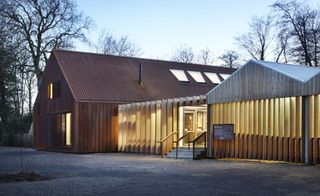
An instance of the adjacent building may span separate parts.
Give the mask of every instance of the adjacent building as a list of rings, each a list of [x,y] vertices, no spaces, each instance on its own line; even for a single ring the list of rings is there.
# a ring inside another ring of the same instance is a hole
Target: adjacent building
[[[207,136],[208,144],[208,157],[222,157],[245,158],[254,159],[275,160],[293,162],[320,163],[319,155],[320,117],[320,68],[267,62],[263,61],[252,61],[247,63],[226,80],[207,94],[208,114],[209,127]],[[228,139],[219,139],[218,134],[215,134],[215,126],[231,124],[233,126],[234,136]]]

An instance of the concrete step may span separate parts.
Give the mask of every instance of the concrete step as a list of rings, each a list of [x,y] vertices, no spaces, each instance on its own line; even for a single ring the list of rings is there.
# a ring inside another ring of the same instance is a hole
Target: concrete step
[[[178,159],[193,159],[193,150],[191,147],[190,150],[186,147],[178,147]],[[176,150],[174,147],[167,155],[166,157],[169,158],[176,158]],[[201,152],[205,150],[202,148],[195,148],[195,154],[197,155],[201,153]]]

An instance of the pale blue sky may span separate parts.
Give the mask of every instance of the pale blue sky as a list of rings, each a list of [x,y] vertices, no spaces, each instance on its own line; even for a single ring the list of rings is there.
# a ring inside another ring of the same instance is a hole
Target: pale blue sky
[[[80,10],[92,18],[95,23],[96,28],[90,32],[89,39],[96,40],[100,30],[105,29],[111,31],[115,36],[126,35],[140,47],[143,51],[142,57],[149,58],[170,59],[172,54],[179,45],[184,44],[192,47],[196,53],[201,49],[207,47],[212,51],[215,57],[219,56],[224,50],[232,49],[240,52],[234,41],[234,37],[240,33],[244,33],[248,28],[248,23],[252,16],[256,15],[260,16],[270,12],[270,6],[276,0],[156,0],[76,0]],[[88,47],[78,43],[76,50],[88,51]],[[319,1],[311,0],[315,5],[319,5]]]

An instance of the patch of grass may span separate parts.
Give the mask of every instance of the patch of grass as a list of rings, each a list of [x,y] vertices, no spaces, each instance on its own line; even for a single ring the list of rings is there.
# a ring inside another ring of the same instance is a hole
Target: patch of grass
[[[9,183],[18,182],[22,182],[29,181],[27,182],[34,181],[48,180],[49,178],[33,172],[17,172],[19,173],[7,174],[0,174],[0,183]]]

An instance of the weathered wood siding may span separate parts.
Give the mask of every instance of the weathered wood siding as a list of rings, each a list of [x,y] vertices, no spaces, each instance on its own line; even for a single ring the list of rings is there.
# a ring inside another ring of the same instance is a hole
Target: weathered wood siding
[[[77,105],[77,119],[79,123],[78,128],[77,136],[78,140],[76,144],[78,148],[78,152],[116,152],[118,143],[118,104],[114,103],[106,103],[84,102],[78,102]]]
[[[119,129],[118,151],[123,152],[149,153],[152,154],[160,154],[161,150],[159,141],[167,136],[174,131],[178,131],[179,124],[178,113],[178,108],[181,106],[199,105],[206,104],[205,96],[195,96],[193,97],[179,98],[166,100],[136,103],[119,105]],[[163,148],[165,153],[172,149],[174,136],[163,144]]]
[[[303,84],[299,81],[289,77],[269,68],[256,64],[250,61],[243,67],[239,69],[231,76],[226,80],[209,92],[207,96],[207,103],[209,104],[227,102],[232,102],[249,100],[266,99],[285,97],[299,96],[304,95],[303,90]]]
[[[33,110],[33,147],[40,150],[48,150],[71,151],[77,151],[76,146],[64,146],[64,134],[61,130],[57,125],[58,120],[57,115],[62,113],[69,112],[74,113],[74,109],[75,101],[71,92],[66,82],[55,58],[53,56],[48,64],[46,68],[41,82],[42,84],[35,102]],[[60,95],[58,98],[50,100],[48,98],[48,84],[51,82],[55,82],[60,80]],[[71,123],[72,130],[72,144],[78,139],[73,136],[76,135],[74,127],[76,126],[77,122],[75,118],[72,118],[72,125]]]
[[[208,139],[208,155],[211,157],[225,157],[242,158],[285,161],[290,162],[304,162],[304,156],[302,142],[302,96],[292,97],[234,102],[223,103],[208,105],[210,113],[209,125],[210,124]],[[309,111],[309,118],[308,122],[309,158],[314,163],[319,163],[319,139],[320,129],[319,125],[320,121],[320,100],[319,96],[310,96],[308,109]],[[235,132],[235,139],[230,141],[218,140],[213,138],[213,124],[234,124]]]
[[[34,105],[33,116],[33,147],[39,150],[66,151],[79,153],[94,152],[113,152],[117,151],[117,145],[118,137],[117,132],[118,120],[117,113],[118,104],[116,103],[77,102],[74,98],[71,91],[58,65],[56,60],[53,55],[48,64],[44,73],[41,86],[36,100]],[[65,134],[61,127],[61,120],[60,115],[67,112],[71,112],[71,146],[65,146]],[[59,81],[61,82],[60,97],[50,100],[48,98],[48,83]]]

